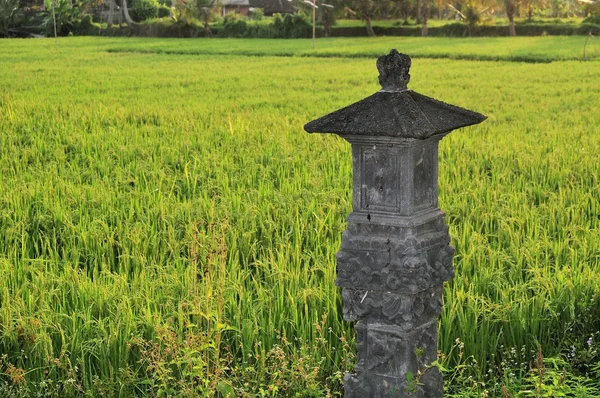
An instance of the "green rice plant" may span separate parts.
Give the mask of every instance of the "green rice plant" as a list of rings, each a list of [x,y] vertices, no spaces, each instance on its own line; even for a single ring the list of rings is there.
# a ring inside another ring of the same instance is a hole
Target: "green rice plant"
[[[129,38],[125,40],[105,37],[89,38],[69,38],[66,51],[77,48],[85,52],[92,39],[97,50],[104,50],[114,53],[150,53],[188,55],[223,55],[324,57],[366,58],[373,59],[393,48],[411,55],[412,58],[433,58],[467,60],[500,61],[539,63],[584,59],[584,48],[587,38],[582,36],[543,36],[539,37],[493,38],[380,37],[376,38],[318,38],[316,51],[312,49],[311,39],[300,39],[288,41],[269,39],[240,40],[223,38],[210,40],[196,39],[176,42],[171,39],[147,38]],[[48,46],[48,42],[34,43],[22,43],[6,41],[6,53],[18,53],[30,47],[34,51]],[[598,57],[593,54],[588,44],[587,59],[597,61]]]
[[[344,321],[335,275],[335,257],[351,206],[351,158],[348,144],[335,136],[305,134],[303,123],[378,91],[374,59],[358,58],[400,43],[415,50],[418,41],[383,39],[371,42],[330,40],[330,54],[343,54],[347,58],[298,57],[310,53],[309,41],[85,39],[61,39],[58,52],[50,40],[5,41],[0,51],[0,334],[0,395],[137,396],[278,396],[340,396],[343,373],[353,367],[354,337],[352,326]],[[564,387],[598,390],[598,356],[594,351],[600,331],[600,288],[596,282],[600,259],[600,145],[595,102],[599,94],[597,62],[561,61],[572,38],[523,39],[508,51],[496,42],[440,40],[421,50],[420,56],[444,54],[455,44],[470,46],[492,57],[502,57],[519,46],[539,45],[553,63],[473,62],[445,59],[414,59],[410,87],[425,94],[488,114],[486,123],[450,134],[440,146],[440,207],[446,212],[455,251],[456,277],[445,286],[439,340],[440,364],[445,370],[448,395],[499,396],[534,391],[540,380],[531,372],[541,346],[547,385],[565,375]]]

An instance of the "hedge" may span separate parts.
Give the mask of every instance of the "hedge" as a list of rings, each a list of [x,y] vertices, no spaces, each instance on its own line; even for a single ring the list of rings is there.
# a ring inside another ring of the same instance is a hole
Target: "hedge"
[[[600,35],[600,25],[589,23],[583,23],[578,25],[562,24],[522,24],[516,25],[516,32],[518,36],[568,35],[586,35],[590,33],[594,35]],[[439,37],[468,37],[468,28],[466,24],[462,23],[453,23],[438,27],[428,27],[428,36]],[[385,27],[375,27],[373,28],[376,35],[381,36],[421,36],[421,26]],[[471,35],[477,37],[486,37],[509,36],[508,26],[497,26],[479,25],[472,29]],[[365,27],[332,27],[332,36],[337,37],[354,37],[367,36],[367,32]]]

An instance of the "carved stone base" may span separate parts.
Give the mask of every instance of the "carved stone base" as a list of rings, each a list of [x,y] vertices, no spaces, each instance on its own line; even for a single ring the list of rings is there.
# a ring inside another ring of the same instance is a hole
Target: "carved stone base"
[[[366,224],[359,219],[360,213],[356,212],[351,215],[348,229],[344,235],[341,249],[337,254],[338,275],[336,283],[341,286],[344,306],[344,320],[357,322],[355,328],[357,335],[357,363],[354,374],[345,376],[345,398],[369,398],[406,397],[439,398],[443,396],[443,380],[440,371],[431,364],[437,360],[437,324],[442,308],[443,283],[453,277],[452,257],[454,253],[443,219],[443,213],[433,210],[413,219],[412,226],[402,225],[403,218],[380,215]]]
[[[345,397],[365,398],[370,397],[417,397],[430,398],[443,397],[443,383],[442,376],[437,368],[430,365],[437,359],[437,321],[438,313],[429,312],[430,322],[408,328],[400,324],[367,323],[360,320],[355,326],[357,338],[358,359],[354,375],[347,375],[345,379]],[[441,287],[432,289],[428,293],[435,296],[441,293]]]

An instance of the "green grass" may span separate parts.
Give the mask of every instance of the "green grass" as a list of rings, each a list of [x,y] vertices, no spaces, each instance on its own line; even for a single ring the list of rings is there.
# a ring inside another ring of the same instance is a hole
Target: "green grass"
[[[373,58],[394,48],[409,54],[414,58],[440,58],[474,60],[530,62],[549,62],[563,60],[582,60],[586,37],[564,37],[496,38],[467,38],[463,39],[382,37],[374,40],[370,38],[340,38],[320,39],[316,40],[316,50],[312,50],[312,41],[305,39],[286,40],[268,39],[255,39],[243,41],[232,39],[215,39],[208,41],[189,40],[184,42],[167,39],[135,39],[125,42],[108,39],[98,41],[99,46],[111,52],[137,52],[208,55],[220,55],[231,54],[257,56],[344,57]],[[593,40],[587,44],[587,58],[600,59],[600,44]]]
[[[120,53],[125,52],[188,55],[236,55],[255,56],[310,57],[374,58],[395,48],[410,55],[414,58],[430,58],[545,63],[557,61],[582,60],[587,38],[575,36],[542,37],[494,38],[451,38],[389,37],[367,38],[320,38],[316,40],[316,49],[312,50],[312,40],[308,39],[283,40],[279,39],[213,39],[209,40],[199,39],[182,40],[161,38],[130,38],[126,40],[102,37],[91,38],[59,39],[58,43],[65,42],[65,52],[76,51],[86,51],[90,48],[103,52]],[[34,41],[5,41],[4,46],[5,52],[13,56],[35,52],[47,53],[54,48],[54,40],[36,40]],[[587,59],[600,60],[600,45],[595,38],[587,41],[586,52]],[[52,57],[57,55],[47,54]]]
[[[452,133],[440,147],[440,207],[446,212],[455,251],[456,278],[446,285],[439,341],[449,396],[502,396],[501,387],[516,396],[541,396],[541,385],[558,385],[549,396],[596,396],[600,387],[600,287],[596,277],[600,268],[600,117],[597,111],[600,71],[597,62],[560,61],[561,57],[576,56],[575,38],[441,40],[437,39],[318,40],[318,52],[344,54],[344,58],[309,57],[310,40],[174,40],[77,38],[60,40],[56,52],[53,40],[3,40],[0,54],[0,338],[0,396],[45,392],[53,396],[209,395],[260,396],[322,396],[340,394],[341,373],[353,366],[353,329],[341,319],[339,291],[334,285],[335,257],[351,206],[351,162],[349,145],[333,135],[307,135],[301,128],[308,121],[378,91],[374,54],[383,54],[393,46],[402,51],[440,54],[456,47],[493,57],[533,48],[556,62],[541,64],[415,58],[410,87],[424,94],[489,115],[481,125]],[[537,370],[538,344],[546,357]]]

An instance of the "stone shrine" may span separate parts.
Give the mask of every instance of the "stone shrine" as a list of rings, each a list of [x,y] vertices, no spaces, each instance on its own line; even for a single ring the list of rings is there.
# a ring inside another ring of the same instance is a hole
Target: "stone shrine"
[[[443,283],[454,276],[452,261],[454,252],[444,220],[444,214],[438,207],[438,145],[440,140],[452,130],[482,122],[486,116],[427,97],[407,88],[411,63],[410,57],[393,50],[377,60],[381,90],[365,99],[305,124],[306,132],[336,133],[351,143],[353,164],[353,208],[337,259],[337,285],[342,287],[345,321],[356,321],[357,345],[357,362],[354,374],[346,374],[344,389],[346,398],[387,397],[412,397],[435,398],[443,396],[443,380],[438,368],[430,365],[437,359],[437,323],[441,312]]]

